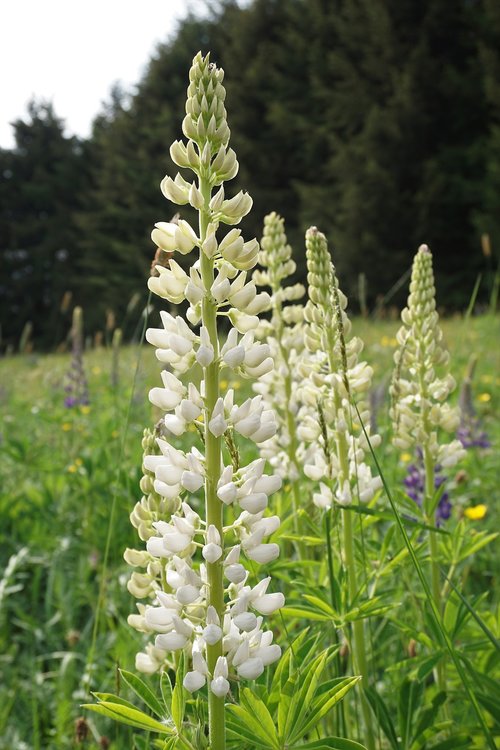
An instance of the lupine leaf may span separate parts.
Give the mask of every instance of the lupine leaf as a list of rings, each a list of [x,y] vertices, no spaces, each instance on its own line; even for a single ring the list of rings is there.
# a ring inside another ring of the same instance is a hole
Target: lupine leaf
[[[366,750],[365,746],[355,741],[337,737],[325,738],[304,744],[296,745],[290,747],[289,750]]]
[[[135,709],[136,707],[130,702],[120,697],[110,693],[92,692],[92,695],[96,697],[99,702],[109,702],[127,706],[130,708]]]
[[[240,699],[242,707],[250,714],[254,717],[262,731],[261,736],[267,736],[271,742],[272,747],[279,747],[276,729],[274,722],[267,707],[262,700],[255,695],[250,689],[246,688],[240,694]]]
[[[237,720],[230,723],[232,731],[237,733],[255,745],[260,747],[271,748],[278,750],[279,746],[277,740],[275,727],[270,715],[262,701],[254,696],[253,704],[251,710],[244,705],[228,705],[228,710]]]
[[[165,671],[161,673],[160,682],[160,688],[164,705],[167,715],[171,716],[172,708],[172,696],[173,690],[170,678],[167,672]]]
[[[300,727],[301,722],[309,709],[320,678],[325,666],[327,654],[325,653],[319,655],[309,666],[306,670],[300,670],[297,675],[299,682],[299,688],[294,695],[290,704],[290,709],[282,722],[283,729],[280,733],[285,741],[297,736],[297,730],[294,735],[294,729]]]
[[[172,694],[172,717],[178,732],[180,733],[183,725],[186,701],[185,690],[183,686],[183,682],[185,669],[184,662],[184,654],[181,654],[177,670],[176,681]]]
[[[149,686],[140,678],[136,675],[128,671],[120,669],[119,671],[125,682],[134,692],[155,714],[161,718],[165,718],[166,716],[162,705]]]
[[[123,723],[138,728],[163,734],[172,734],[174,729],[154,719],[138,709],[133,709],[123,705],[109,701],[105,701],[97,704],[83,704],[82,707],[101,714],[118,722]]]
[[[234,716],[228,714],[226,722],[226,729],[229,740],[234,739],[238,741],[237,750],[241,749],[241,740],[244,740],[252,750],[255,748],[263,748],[266,750],[274,750],[274,746],[266,739],[262,739],[256,735],[252,728],[247,726],[247,714],[243,711],[238,717],[238,712],[234,712]],[[242,708],[233,705],[232,708]]]
[[[291,742],[295,742],[312,730],[326,713],[344,697],[354,686],[361,678],[356,676],[344,679],[334,690],[333,694],[322,696],[320,700],[315,702],[311,708],[311,712],[307,717],[307,722],[300,727],[300,734],[296,733],[294,737],[289,738]]]

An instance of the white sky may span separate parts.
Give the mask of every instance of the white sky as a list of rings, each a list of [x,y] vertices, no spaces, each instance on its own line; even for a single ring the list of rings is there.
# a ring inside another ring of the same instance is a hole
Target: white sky
[[[53,102],[56,114],[66,121],[67,133],[88,136],[92,119],[100,110],[101,102],[107,99],[112,83],[121,81],[127,89],[138,82],[157,42],[165,41],[175,27],[176,20],[184,16],[189,8],[201,10],[205,4],[202,0],[82,0],[0,0],[0,147],[9,148],[14,145],[10,122],[26,115],[26,105],[33,95]]]

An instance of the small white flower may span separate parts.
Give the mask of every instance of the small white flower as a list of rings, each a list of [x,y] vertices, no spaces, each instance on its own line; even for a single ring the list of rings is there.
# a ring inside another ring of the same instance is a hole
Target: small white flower
[[[228,668],[227,659],[224,657],[219,657],[216,663],[212,680],[210,686],[211,691],[218,697],[225,697],[229,691],[230,687],[229,683],[227,679],[228,673]]]

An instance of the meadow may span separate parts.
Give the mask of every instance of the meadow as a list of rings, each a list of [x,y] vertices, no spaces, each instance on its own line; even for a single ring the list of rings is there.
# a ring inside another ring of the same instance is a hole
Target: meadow
[[[64,383],[72,355],[28,353],[0,360],[0,513],[1,523],[0,638],[1,642],[0,749],[155,748],[153,736],[79,708],[92,700],[89,690],[133,700],[135,695],[118,669],[134,671],[135,653],[142,648],[142,635],[127,625],[127,616],[134,611],[134,599],[125,588],[131,570],[122,558],[124,550],[137,544],[128,516],[141,495],[142,431],[153,426],[162,414],[146,400],[149,389],[158,384],[161,366],[149,344],[123,346],[114,355],[110,346],[86,349],[83,359],[89,393],[89,405],[65,407]],[[291,489],[287,482],[273,497],[270,508],[282,518],[282,527],[273,537],[281,546],[281,558],[266,565],[286,599],[286,609],[271,616],[275,639],[290,658],[289,645],[302,673],[321,654],[328,655],[309,692],[300,695],[307,713],[346,673],[349,651],[344,638],[333,648],[337,634],[356,620],[364,622],[377,748],[400,750],[493,747],[500,737],[500,702],[498,697],[500,620],[499,588],[500,558],[496,536],[500,503],[498,460],[500,387],[499,318],[487,315],[444,319],[442,325],[457,388],[451,400],[456,403],[472,354],[478,359],[472,383],[472,402],[491,447],[471,447],[445,483],[452,512],[440,529],[440,560],[445,601],[443,622],[467,679],[467,692],[431,616],[423,589],[383,488],[361,513],[355,513],[357,563],[362,582],[357,602],[343,599],[340,612],[332,608],[323,512],[312,503],[313,483],[303,483],[297,511],[299,534],[293,529]],[[372,405],[382,442],[376,453],[421,567],[428,565],[424,528],[414,521],[403,482],[414,455],[391,446],[388,395],[399,320],[357,319],[352,328],[365,342],[363,357],[373,366]],[[343,701],[321,714],[321,723],[305,733],[311,747],[357,748],[360,702],[355,687]],[[253,745],[236,721],[228,738],[232,748],[279,747],[258,737]],[[432,674],[439,659],[446,661],[448,699],[445,712]],[[268,672],[254,682],[255,695],[269,696],[275,687]],[[203,716],[202,700],[188,696],[188,724]],[[335,508],[330,511],[331,541],[336,557],[341,549]],[[241,401],[253,392],[248,381],[235,377],[230,383]],[[320,736],[347,736],[353,744],[319,745]],[[142,677],[158,694],[158,676]],[[479,723],[470,695],[476,699],[485,727]],[[245,460],[258,456],[256,447],[248,453]],[[278,702],[267,703],[272,716]]]

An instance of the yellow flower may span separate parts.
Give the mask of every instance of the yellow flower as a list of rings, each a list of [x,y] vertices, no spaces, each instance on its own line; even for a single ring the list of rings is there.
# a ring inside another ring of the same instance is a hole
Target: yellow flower
[[[82,405],[80,408],[81,413],[85,415],[89,414],[91,409],[90,410],[90,406],[86,405]]]
[[[489,374],[486,374],[481,376],[481,382],[488,384],[492,383],[493,381],[493,376]]]
[[[62,422],[61,429],[66,432],[73,430],[72,429],[72,424],[68,422],[64,422],[63,424]]]
[[[485,393],[481,393],[478,397],[478,400],[483,403],[486,403],[490,401],[491,399],[491,394],[484,392]]]
[[[67,471],[70,473],[75,473],[77,470],[77,466],[76,466],[73,464],[72,464],[68,466]]]
[[[412,455],[410,453],[406,452],[405,452],[400,455],[400,461],[403,463],[407,463],[412,459]]]
[[[76,458],[74,463],[75,463],[76,466],[82,466],[83,462],[81,458]]]
[[[464,509],[464,515],[471,520],[480,520],[484,518],[487,512],[487,506],[484,504],[480,504],[475,506]]]
[[[220,382],[220,388],[223,390],[227,389],[228,385],[228,381],[223,379]]]
[[[383,347],[386,347],[390,345],[390,339],[388,336],[384,335],[381,339],[380,342]]]
[[[98,375],[101,373],[101,369],[99,366],[96,366],[92,367],[92,372],[94,375]]]
[[[238,381],[235,381],[232,385],[233,389],[236,390],[240,389],[241,385],[242,384]]]

